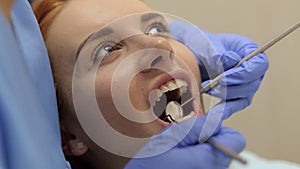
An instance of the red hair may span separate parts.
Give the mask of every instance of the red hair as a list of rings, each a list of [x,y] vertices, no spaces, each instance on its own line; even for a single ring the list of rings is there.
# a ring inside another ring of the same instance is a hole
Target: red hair
[[[35,15],[40,27],[42,33],[45,39],[47,28],[51,23],[52,21],[59,12],[61,9],[63,5],[67,0],[36,0],[32,3],[32,7]]]

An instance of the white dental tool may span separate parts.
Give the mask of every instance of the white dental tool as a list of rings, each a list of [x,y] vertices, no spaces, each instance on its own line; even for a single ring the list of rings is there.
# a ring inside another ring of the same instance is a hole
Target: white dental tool
[[[176,117],[182,118],[183,114],[183,112],[182,107],[193,100],[200,95],[207,91],[211,89],[218,84],[219,79],[225,74],[223,72],[216,77],[209,83],[207,85],[200,89],[200,91],[182,104],[180,105],[178,102],[174,101],[169,102],[165,111],[167,116],[169,120],[173,122],[178,123],[177,119],[179,119]],[[230,69],[236,68],[242,64],[244,62],[261,53],[265,51],[271,47],[291,33],[293,32],[300,27],[300,20],[299,22],[289,28],[267,43],[263,46],[259,48],[244,58],[236,65],[232,68]],[[246,164],[248,162],[242,158],[236,153],[218,143],[212,141],[212,140],[208,139],[206,142],[210,144],[219,150],[223,152],[231,157],[236,160],[242,163],[242,164]]]

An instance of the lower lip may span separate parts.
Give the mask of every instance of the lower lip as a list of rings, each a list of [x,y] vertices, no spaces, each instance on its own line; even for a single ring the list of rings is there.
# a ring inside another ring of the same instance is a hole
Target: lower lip
[[[164,121],[158,118],[156,121],[161,125],[164,127],[167,127],[171,125],[171,123],[167,122]]]
[[[196,114],[195,116],[201,116],[205,115],[205,114],[202,109],[201,109],[196,101],[197,100],[193,100],[192,102],[192,106],[195,113],[196,111],[195,115]]]
[[[204,116],[205,115],[203,111],[199,109],[196,114],[195,116]]]
[[[167,127],[171,125],[173,123],[166,122],[158,118],[156,121],[161,125],[164,127]],[[194,117],[203,116],[204,114],[202,110],[198,110]]]

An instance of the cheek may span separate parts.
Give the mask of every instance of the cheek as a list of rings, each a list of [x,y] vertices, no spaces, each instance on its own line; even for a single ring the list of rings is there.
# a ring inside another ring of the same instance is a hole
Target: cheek
[[[97,72],[95,79],[96,80],[90,80],[95,83],[95,95],[98,101],[98,102],[102,103],[103,106],[101,107],[108,107],[104,105],[110,104],[108,105],[110,105],[112,101],[112,97],[111,88],[112,83],[113,71],[108,70],[106,69],[102,69],[100,68]]]
[[[104,69],[100,68],[99,70],[98,68],[97,74],[94,81],[93,79],[93,81],[95,84],[95,89],[94,94],[96,98],[97,102],[97,108],[98,108],[100,112],[108,123],[115,128],[118,128],[118,123],[123,120],[121,120],[122,118],[116,109],[115,106],[113,98],[112,89],[111,90],[113,80],[112,79],[113,75],[113,71],[109,69]]]
[[[149,85],[146,84],[150,84],[151,80],[151,78],[146,75],[139,73],[130,81],[130,85],[129,90],[129,96],[130,102],[134,108],[138,110],[139,111],[145,111],[149,109],[150,108],[149,95]]]
[[[109,124],[112,128],[121,133],[130,137],[149,137],[153,135],[158,133],[163,128],[154,122],[150,123],[136,123],[131,121],[122,115],[119,111],[123,111],[126,116],[126,109],[118,109],[121,104],[127,106],[132,106],[128,102],[132,103],[135,108],[140,111],[144,111],[146,106],[141,99],[144,99],[144,93],[141,89],[141,84],[136,83],[141,80],[141,76],[137,76],[133,79],[131,81],[129,89],[124,86],[121,79],[117,79],[117,82],[113,77],[115,72],[111,69],[102,68],[98,70],[97,76],[95,82],[95,93],[100,110],[105,119]],[[118,91],[113,90],[112,85],[119,87]],[[117,96],[124,101],[120,101],[116,100],[115,96]],[[131,99],[124,100],[124,94]],[[117,91],[117,95],[112,94]],[[126,78],[124,73],[122,77]],[[129,93],[133,93],[132,97]]]
[[[194,55],[191,50],[190,51],[187,47],[176,41],[175,40],[172,44],[176,57],[180,59],[179,60],[183,61],[186,66],[190,69],[193,74],[196,80],[199,85],[201,82],[200,73],[198,65]]]

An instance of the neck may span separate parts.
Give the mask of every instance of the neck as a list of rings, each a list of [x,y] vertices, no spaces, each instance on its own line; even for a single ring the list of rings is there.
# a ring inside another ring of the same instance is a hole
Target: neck
[[[91,149],[85,154],[79,157],[67,157],[67,160],[71,163],[72,169],[98,169],[102,168],[109,169],[123,169],[130,159],[123,157],[118,156],[107,152],[104,150],[99,148],[97,151],[91,151]]]

